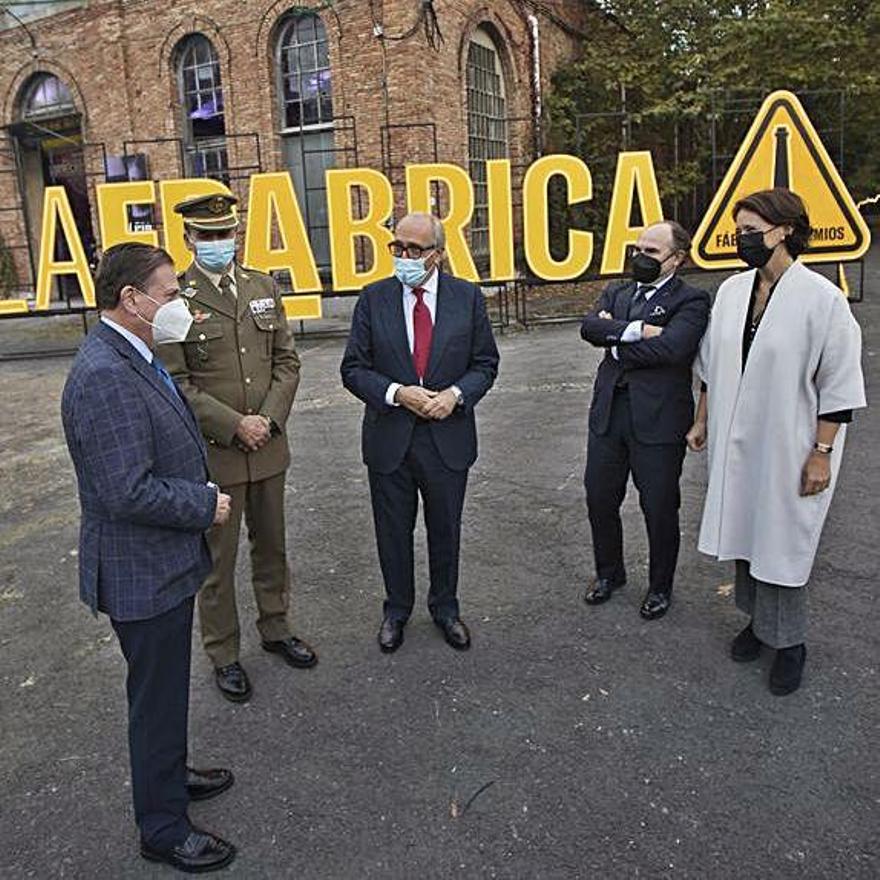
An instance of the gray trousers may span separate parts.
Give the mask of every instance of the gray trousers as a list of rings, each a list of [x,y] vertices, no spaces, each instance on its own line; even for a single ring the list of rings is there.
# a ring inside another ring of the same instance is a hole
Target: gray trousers
[[[760,581],[751,576],[748,561],[736,560],[735,601],[737,607],[751,617],[753,632],[760,641],[771,648],[779,649],[801,644],[805,641],[807,625],[807,603],[806,588],[787,587]]]

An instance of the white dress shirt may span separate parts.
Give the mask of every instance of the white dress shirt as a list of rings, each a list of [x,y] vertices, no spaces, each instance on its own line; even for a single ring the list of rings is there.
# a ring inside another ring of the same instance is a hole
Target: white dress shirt
[[[409,286],[403,284],[402,299],[409,349],[412,354],[414,346],[414,329],[413,310],[418,300]],[[439,273],[435,269],[420,287],[424,291],[423,300],[429,311],[433,325],[435,321]],[[385,401],[390,406],[400,406],[393,398],[402,383],[391,382],[386,390]]]
[[[104,315],[101,315],[100,319],[102,323],[113,329],[127,340],[149,364],[152,364],[153,358],[153,353],[148,346],[142,339]]]
[[[642,339],[644,320],[636,320],[630,322],[621,335],[620,343],[631,343],[639,341]],[[652,287],[653,289],[645,291],[645,301],[648,302],[659,290],[663,286],[674,276],[673,272],[654,283],[649,285],[638,283],[637,291],[640,287]],[[618,351],[616,345],[611,348],[612,356],[618,360]]]

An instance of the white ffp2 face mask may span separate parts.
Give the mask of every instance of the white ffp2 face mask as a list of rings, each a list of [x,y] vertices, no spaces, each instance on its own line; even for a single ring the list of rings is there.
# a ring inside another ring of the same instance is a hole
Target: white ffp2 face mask
[[[193,323],[193,318],[184,300],[177,298],[161,305],[143,291],[139,291],[143,295],[159,306],[151,322],[137,313],[140,318],[153,327],[153,339],[156,344],[162,344],[180,342],[184,341]]]

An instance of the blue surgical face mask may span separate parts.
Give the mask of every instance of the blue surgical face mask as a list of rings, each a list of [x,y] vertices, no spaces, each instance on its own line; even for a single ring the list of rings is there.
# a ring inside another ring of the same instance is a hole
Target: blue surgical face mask
[[[414,259],[399,257],[394,257],[394,274],[403,284],[411,288],[416,286],[424,280],[429,271],[426,267],[426,258]]]
[[[235,237],[211,241],[195,241],[196,259],[199,265],[211,272],[222,273],[234,259],[236,247]]]

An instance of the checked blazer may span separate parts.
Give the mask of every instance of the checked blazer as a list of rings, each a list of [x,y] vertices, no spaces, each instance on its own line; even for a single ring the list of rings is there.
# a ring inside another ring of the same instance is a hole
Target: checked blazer
[[[75,359],[63,391],[61,409],[66,441],[76,470],[81,510],[79,554],[80,595],[94,613],[100,610],[119,622],[157,617],[196,593],[212,565],[204,534],[213,521],[218,490],[208,485],[206,450],[197,423],[184,398],[165,385],[152,365],[120,334],[100,321],[85,339]]]

